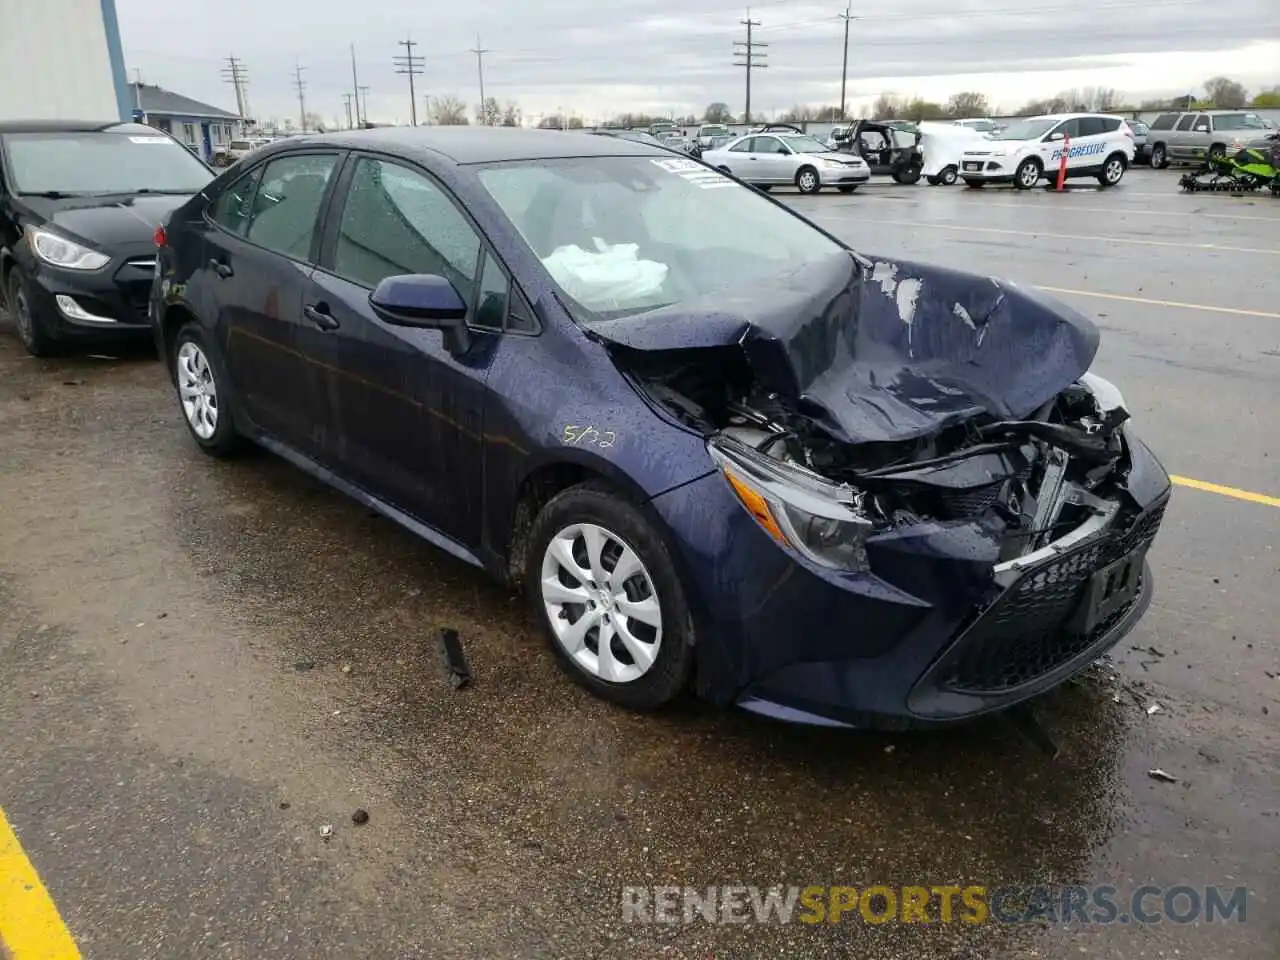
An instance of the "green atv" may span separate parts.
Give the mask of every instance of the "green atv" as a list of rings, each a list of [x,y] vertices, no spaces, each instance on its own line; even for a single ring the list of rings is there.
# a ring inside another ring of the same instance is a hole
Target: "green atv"
[[[1189,192],[1204,191],[1249,192],[1268,187],[1273,195],[1280,196],[1280,132],[1248,143],[1234,155],[1210,154],[1203,169],[1184,175],[1180,181],[1181,189]]]

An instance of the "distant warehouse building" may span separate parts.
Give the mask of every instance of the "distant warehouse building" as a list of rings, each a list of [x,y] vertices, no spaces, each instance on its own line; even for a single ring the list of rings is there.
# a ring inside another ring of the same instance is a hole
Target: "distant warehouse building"
[[[0,0],[0,121],[20,118],[102,120],[129,119],[132,111],[114,0]]]

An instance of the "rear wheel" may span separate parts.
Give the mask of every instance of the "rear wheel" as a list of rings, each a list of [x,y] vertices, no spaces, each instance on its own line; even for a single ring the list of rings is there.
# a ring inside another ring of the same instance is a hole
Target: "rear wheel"
[[[13,266],[8,279],[7,302],[19,339],[29,354],[36,357],[54,356],[58,349],[58,345],[33,303],[25,276],[19,267]]]
[[[1102,187],[1112,187],[1118,184],[1123,177],[1126,167],[1126,162],[1124,156],[1117,153],[1107,158],[1097,178]]]
[[[1157,143],[1152,148],[1150,158],[1150,163],[1153,168],[1158,169],[1164,169],[1168,167],[1169,163],[1165,145],[1161,143]]]
[[[805,194],[816,194],[821,188],[821,184],[819,176],[817,172],[813,167],[805,166],[798,171],[796,177],[796,185],[800,193]]]
[[[526,590],[558,662],[581,684],[600,697],[632,709],[655,709],[674,699],[686,686],[692,669],[694,640],[692,621],[675,568],[659,535],[640,508],[601,482],[589,482],[561,492],[542,508],[530,532],[531,558],[526,575]]]
[[[1014,181],[1016,188],[1024,190],[1034,188],[1039,181],[1041,176],[1041,168],[1039,162],[1032,158],[1028,158],[1019,165],[1015,173]]]
[[[911,185],[917,183],[921,176],[922,170],[922,166],[917,162],[912,162],[892,173],[893,179],[897,182],[904,185]]]
[[[204,452],[216,457],[226,457],[237,451],[243,442],[235,429],[229,406],[230,385],[221,357],[212,340],[197,323],[192,322],[183,326],[175,337],[170,360],[185,422],[192,437]]]
[[[944,185],[950,186],[955,184],[958,178],[958,169],[954,166],[947,166],[941,172],[938,179]]]

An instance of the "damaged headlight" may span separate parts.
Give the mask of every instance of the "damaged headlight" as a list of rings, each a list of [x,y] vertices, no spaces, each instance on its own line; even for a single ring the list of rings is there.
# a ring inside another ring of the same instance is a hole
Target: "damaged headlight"
[[[745,509],[775,541],[802,554],[819,565],[844,571],[863,571],[868,569],[865,542],[874,529],[874,521],[859,510],[852,488],[835,484],[801,467],[771,458],[732,438],[720,435],[708,441],[708,451]]]

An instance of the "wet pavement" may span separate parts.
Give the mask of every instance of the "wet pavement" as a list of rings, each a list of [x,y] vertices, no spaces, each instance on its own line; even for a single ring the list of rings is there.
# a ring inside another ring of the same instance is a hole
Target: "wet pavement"
[[[1052,761],[1001,720],[934,735],[868,734],[794,728],[688,703],[660,716],[631,715],[598,702],[559,673],[521,599],[267,454],[214,463],[186,438],[175,398],[154,358],[29,360],[6,329],[0,342],[0,804],[87,958],[832,958],[1275,958],[1280,952],[1280,599],[1280,508],[1182,486],[1152,552],[1158,594],[1148,615],[1107,666],[1047,697],[1040,715],[1063,749]],[[786,198],[867,252],[911,256],[1076,292],[1059,296],[1098,319],[1105,333],[1098,369],[1119,383],[1142,432],[1175,475],[1280,497],[1280,201],[1176,194],[1174,172],[1132,171],[1118,190],[1067,195],[873,186],[854,195]],[[1221,924],[865,924],[623,924],[623,885],[1081,884],[1249,887],[1247,921]],[[458,692],[446,685],[433,642],[443,626],[460,630],[477,683]],[[1082,295],[1087,292],[1254,312],[1228,313]],[[1179,782],[1151,780],[1157,766]]]

